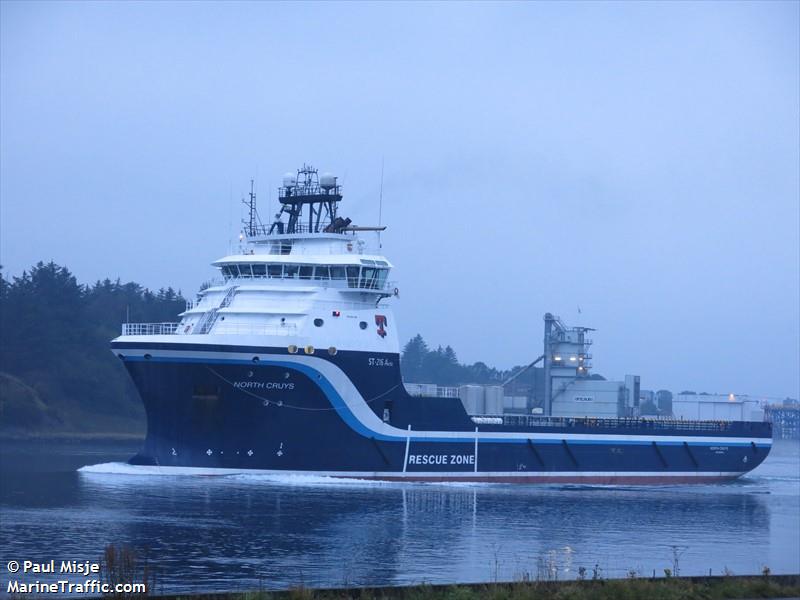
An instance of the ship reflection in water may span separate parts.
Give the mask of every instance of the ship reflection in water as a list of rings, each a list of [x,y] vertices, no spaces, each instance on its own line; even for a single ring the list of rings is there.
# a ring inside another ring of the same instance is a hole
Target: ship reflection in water
[[[648,576],[672,567],[676,553],[682,574],[716,572],[755,573],[767,564],[774,573],[798,571],[799,488],[797,444],[777,444],[769,460],[749,476],[729,484],[645,488],[627,487],[461,485],[358,483],[283,476],[279,479],[253,475],[222,477],[136,475],[136,467],[115,463],[78,472],[47,473],[28,452],[26,461],[3,460],[2,543],[7,559],[90,559],[99,557],[108,542],[146,548],[150,559],[158,565],[158,579],[165,592],[318,586],[369,585],[506,580],[527,577],[575,578],[582,566],[590,578],[597,564],[603,577],[624,577],[631,569]]]

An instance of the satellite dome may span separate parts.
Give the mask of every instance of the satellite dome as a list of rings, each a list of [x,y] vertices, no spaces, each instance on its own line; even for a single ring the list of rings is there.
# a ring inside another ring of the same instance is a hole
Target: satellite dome
[[[323,189],[328,190],[332,189],[332,188],[336,187],[336,183],[337,177],[330,173],[325,173],[320,176],[320,185]]]
[[[287,188],[294,187],[296,184],[296,175],[290,172],[286,172],[283,177],[283,186]]]

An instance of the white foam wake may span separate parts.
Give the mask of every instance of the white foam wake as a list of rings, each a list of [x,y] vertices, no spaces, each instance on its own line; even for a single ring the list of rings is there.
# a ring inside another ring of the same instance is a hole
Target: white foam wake
[[[197,467],[169,467],[134,465],[118,462],[104,463],[84,466],[78,469],[81,474],[90,475],[153,476],[184,476],[222,477],[228,480],[234,480],[243,482],[306,486],[313,485],[326,485],[345,486],[349,485],[374,486],[408,485],[403,482],[386,482],[353,478],[347,478],[313,474],[275,472],[246,469],[207,468]]]
[[[193,468],[170,467],[167,469],[156,466],[132,465],[127,463],[117,462],[110,462],[91,465],[87,465],[78,469],[79,472],[89,474],[141,475],[165,475],[169,476],[182,475],[193,475],[198,474],[209,475],[213,473],[196,473],[197,469]]]

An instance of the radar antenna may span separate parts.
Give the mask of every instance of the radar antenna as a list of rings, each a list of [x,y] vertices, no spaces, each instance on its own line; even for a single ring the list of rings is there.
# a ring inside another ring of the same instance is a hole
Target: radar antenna
[[[283,179],[283,185],[279,190],[279,200],[281,208],[274,223],[270,229],[270,233],[277,229],[278,233],[311,233],[328,232],[339,233],[350,223],[350,219],[341,219],[337,217],[338,202],[342,199],[341,188],[335,176],[326,173],[320,176],[317,169],[310,165],[305,164],[297,172],[296,176],[292,173],[287,173]],[[284,212],[288,215],[288,222],[284,224],[279,219]],[[307,206],[307,215],[303,214]]]

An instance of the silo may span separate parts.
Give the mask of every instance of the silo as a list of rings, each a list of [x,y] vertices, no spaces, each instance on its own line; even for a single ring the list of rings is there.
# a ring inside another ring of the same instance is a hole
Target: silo
[[[477,415],[484,414],[485,409],[484,394],[484,390],[482,386],[476,385],[464,385],[459,387],[459,397],[468,415]]]
[[[502,386],[486,386],[484,390],[485,394],[485,414],[490,415],[503,415],[503,398],[504,392]]]

